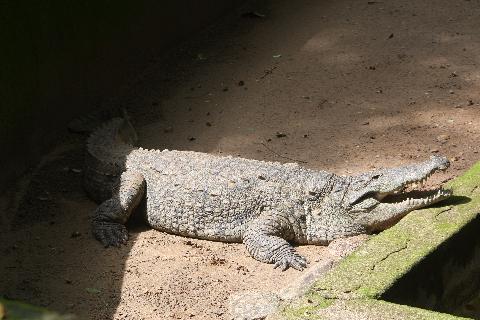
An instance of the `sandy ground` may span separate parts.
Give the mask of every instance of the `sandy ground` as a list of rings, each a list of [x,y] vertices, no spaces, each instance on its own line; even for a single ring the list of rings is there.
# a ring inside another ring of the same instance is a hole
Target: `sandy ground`
[[[427,159],[433,153],[446,154],[452,161],[452,168],[436,178],[437,183],[455,177],[479,159],[480,111],[480,8],[478,0],[462,1],[435,0],[430,1],[383,0],[295,1],[261,1],[232,15],[162,57],[152,57],[151,65],[104,106],[126,106],[134,119],[143,147],[189,150],[284,162],[296,161],[307,167],[332,171],[339,174],[351,174],[382,167],[390,167]],[[1,197],[0,243],[0,293],[10,298],[23,300],[63,312],[71,312],[89,319],[227,319],[226,301],[231,293],[247,289],[274,290],[284,287],[300,274],[294,270],[281,272],[250,258],[242,245],[193,240],[149,230],[140,223],[131,223],[129,244],[119,249],[105,249],[92,239],[89,229],[94,203],[87,198],[81,187],[84,136],[66,133],[64,141],[35,168]],[[318,260],[326,248],[305,246],[297,249],[312,261]],[[240,15],[252,10],[265,14],[263,18]]]

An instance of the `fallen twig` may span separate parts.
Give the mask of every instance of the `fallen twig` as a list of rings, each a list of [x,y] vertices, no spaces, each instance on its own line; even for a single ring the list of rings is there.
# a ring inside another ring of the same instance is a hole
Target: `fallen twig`
[[[308,163],[307,161],[296,159],[284,156],[275,151],[269,147],[264,143],[259,143],[269,151],[275,155],[281,158],[289,160],[300,163]]]

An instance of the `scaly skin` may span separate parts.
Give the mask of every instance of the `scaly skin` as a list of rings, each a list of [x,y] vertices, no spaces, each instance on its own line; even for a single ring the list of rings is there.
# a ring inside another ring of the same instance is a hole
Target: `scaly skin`
[[[337,238],[379,231],[389,227],[410,211],[438,202],[450,196],[451,192],[439,189],[430,192],[418,193],[409,201],[401,191],[409,184],[423,180],[436,171],[445,169],[450,165],[444,157],[435,156],[422,163],[390,169],[384,169],[354,176],[340,176],[326,172],[307,169],[292,163],[284,164],[229,157],[219,157],[203,153],[185,151],[153,150],[135,148],[130,145],[136,138],[133,129],[127,120],[114,119],[93,134],[89,140],[87,156],[85,186],[90,195],[101,203],[96,211],[93,223],[93,232],[96,238],[106,246],[117,246],[127,241],[128,234],[124,225],[132,211],[142,199],[146,199],[146,215],[149,223],[153,228],[166,232],[194,238],[228,242],[243,242],[252,257],[262,262],[271,263],[285,271],[289,266],[302,271],[307,265],[306,259],[296,253],[290,243],[324,245]],[[115,186],[111,188],[113,177],[118,177]]]

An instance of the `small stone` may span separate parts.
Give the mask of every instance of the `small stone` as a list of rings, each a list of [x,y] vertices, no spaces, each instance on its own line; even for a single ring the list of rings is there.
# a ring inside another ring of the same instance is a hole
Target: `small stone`
[[[446,134],[442,134],[438,136],[437,135],[436,140],[439,142],[443,144],[447,142],[450,138],[450,136]]]
[[[265,141],[270,142],[273,140],[270,138],[269,138]]]
[[[72,168],[71,171],[75,173],[79,173],[77,174],[82,173],[82,170],[77,168],[76,168]]]
[[[224,87],[222,90],[224,92],[226,92],[230,89],[228,87]]]
[[[164,129],[164,133],[169,133],[173,131],[173,128],[172,127],[168,127]]]
[[[277,138],[282,138],[288,136],[286,134],[281,132],[277,132],[276,135]]]
[[[191,136],[192,137],[188,137],[189,142],[190,141],[192,141],[196,140],[196,138]]]
[[[363,125],[369,125],[370,124],[369,121],[366,121],[361,124]]]
[[[245,84],[246,83],[242,80],[241,79],[238,83],[238,86],[244,86]]]
[[[303,137],[304,138],[308,138],[308,134],[304,134]]]
[[[212,125],[210,122],[206,122],[206,126],[211,127]]]
[[[244,292],[238,292],[231,295],[229,299],[229,312],[232,318],[236,320],[241,319],[263,319],[274,312],[279,308],[281,300],[276,294],[268,292],[254,291],[246,291]]]
[[[391,33],[388,38],[389,39],[393,38],[395,36],[393,35],[395,34]]]
[[[450,95],[451,94],[452,94],[456,93],[452,90],[449,90]]]
[[[471,99],[469,100],[468,101],[467,105],[470,106],[474,105],[473,99],[472,101]]]
[[[436,148],[432,149],[429,151],[432,153],[438,153],[439,151],[439,149],[434,149]]]

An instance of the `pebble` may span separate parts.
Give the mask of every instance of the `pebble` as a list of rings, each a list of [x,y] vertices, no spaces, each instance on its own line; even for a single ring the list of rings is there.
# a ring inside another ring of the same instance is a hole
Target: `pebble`
[[[436,138],[437,141],[443,144],[447,142],[450,138],[450,136],[446,134],[440,134],[442,135],[438,135]]]
[[[252,291],[237,292],[231,295],[229,299],[229,308],[230,318],[237,320],[244,320],[263,319],[277,310],[280,305],[281,299],[276,294],[268,292],[256,291],[252,290]]]

